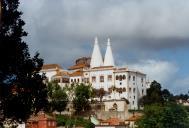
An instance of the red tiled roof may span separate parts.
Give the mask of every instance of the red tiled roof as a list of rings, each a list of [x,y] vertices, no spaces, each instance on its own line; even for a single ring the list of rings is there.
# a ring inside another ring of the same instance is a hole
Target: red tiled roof
[[[108,123],[110,125],[121,125],[119,124],[125,122],[117,118],[111,118],[109,119],[108,119],[104,121],[101,122],[104,123]]]
[[[82,69],[80,68],[88,67],[88,65],[86,64],[79,64],[69,67],[69,70]]]
[[[42,66],[42,70],[51,69],[57,69],[55,68],[59,69],[62,69],[60,65],[56,64],[46,64]]]
[[[70,74],[66,71],[57,71],[56,75],[53,76],[68,76]]]
[[[125,121],[135,121],[139,120],[142,116],[143,115],[134,115],[130,117]]]
[[[68,75],[71,77],[78,76],[83,76],[83,72],[79,70],[80,71],[76,71]]]
[[[43,119],[50,120],[55,120],[55,117],[50,116],[42,112],[37,113],[39,114],[33,115],[28,119],[28,122],[32,122],[35,121],[35,122],[40,120],[42,118],[40,118],[42,115]]]

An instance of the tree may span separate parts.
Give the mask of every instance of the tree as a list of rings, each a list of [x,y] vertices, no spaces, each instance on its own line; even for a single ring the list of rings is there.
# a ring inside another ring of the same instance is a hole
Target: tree
[[[78,112],[83,111],[83,110],[87,110],[87,109],[89,106],[89,98],[91,97],[92,91],[91,87],[90,85],[86,85],[82,83],[78,85],[76,85],[75,92],[75,97],[73,101],[74,107],[77,113]]]
[[[18,121],[25,121],[33,112],[37,112],[45,106],[47,101],[46,86],[43,82],[44,76],[39,74],[39,72],[43,64],[43,60],[40,58],[38,53],[32,58],[29,53],[28,45],[22,40],[24,36],[27,36],[27,33],[23,30],[24,22],[21,18],[21,13],[18,9],[19,4],[19,0],[2,0],[2,13],[1,17],[0,36],[0,59],[1,57],[0,69],[0,122],[3,122],[6,118]]]
[[[68,99],[68,97],[64,89],[63,89],[59,86],[57,82],[52,82],[48,83],[48,89],[49,105],[49,111],[52,112],[50,111],[55,111],[55,110],[59,112],[61,114],[62,111],[64,111],[67,105]]]
[[[106,92],[103,88],[98,89],[94,89],[93,87],[92,94],[93,92],[93,97],[97,97],[100,98],[101,103],[102,101],[103,96],[107,93]]]
[[[189,95],[187,94],[182,94],[174,96],[175,100],[184,100],[185,101],[189,99]]]
[[[155,81],[154,80],[151,84],[149,89],[147,89],[147,95],[141,98],[140,100],[140,104],[143,105],[147,105],[156,103],[159,104],[163,104],[170,101],[174,101],[173,99],[173,95],[166,89],[161,90],[161,84]]]
[[[186,110],[182,106],[175,104],[169,104],[164,106],[160,106],[156,104],[151,104],[153,105],[148,105],[144,107],[144,114],[142,118],[137,122],[138,128],[173,128],[188,128],[189,126],[189,122]]]

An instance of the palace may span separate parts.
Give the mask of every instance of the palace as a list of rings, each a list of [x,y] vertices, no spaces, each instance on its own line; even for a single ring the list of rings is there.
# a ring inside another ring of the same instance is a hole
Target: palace
[[[54,64],[48,65],[44,65],[42,72],[45,72],[47,77],[48,77],[49,82],[51,80],[58,80],[59,84],[62,86],[66,85],[64,84],[81,83],[87,83],[91,84],[93,88],[98,89],[102,89],[106,92],[102,99],[106,104],[109,103],[111,104],[109,101],[117,101],[127,100],[129,102],[128,107],[128,109],[138,109],[139,107],[139,100],[142,96],[146,95],[147,82],[146,81],[146,74],[143,73],[138,71],[132,70],[127,67],[119,67],[115,65],[114,59],[112,51],[110,39],[108,38],[107,42],[107,46],[105,54],[105,55],[104,59],[101,54],[97,38],[95,38],[94,43],[93,51],[91,57],[83,57],[76,60],[75,65],[71,66],[68,70],[64,70],[58,65]],[[106,107],[105,109],[111,109],[113,105],[115,106],[114,102],[111,103],[113,104],[111,105]],[[120,109],[121,105],[117,102],[118,104],[116,109]],[[97,98],[96,100],[101,100]]]

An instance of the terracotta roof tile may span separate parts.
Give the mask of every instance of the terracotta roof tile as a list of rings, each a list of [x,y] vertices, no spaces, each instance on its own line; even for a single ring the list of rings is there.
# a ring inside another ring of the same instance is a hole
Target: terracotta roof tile
[[[68,75],[71,77],[78,76],[83,76],[83,72],[79,70],[80,71],[76,71]]]
[[[34,115],[33,115],[29,118],[27,122],[34,122],[32,121],[36,122],[40,120],[40,116],[44,116],[44,119],[50,120],[49,119],[55,120],[55,117],[50,116],[44,113],[39,112],[38,114]]]
[[[76,64],[76,65],[69,67],[69,70],[81,69],[82,68],[88,67],[88,65],[86,64]]]
[[[56,75],[53,76],[69,76],[69,73],[66,71],[57,71]]]
[[[42,70],[51,69],[57,69],[55,68],[59,69],[62,69],[60,65],[56,64],[46,64],[42,66]]]
[[[108,123],[110,125],[121,125],[119,124],[125,122],[117,118],[111,118],[109,119],[108,119],[104,121],[101,122],[104,123]]]
[[[143,115],[134,115],[130,117],[125,121],[135,121],[139,120],[142,116]]]

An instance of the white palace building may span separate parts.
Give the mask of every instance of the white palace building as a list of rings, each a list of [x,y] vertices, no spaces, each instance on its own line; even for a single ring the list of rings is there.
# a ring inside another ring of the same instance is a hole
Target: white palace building
[[[76,62],[74,66],[72,66],[67,70],[63,70],[59,65],[53,64],[48,65],[44,65],[41,72],[45,72],[47,77],[48,77],[49,81],[54,79],[58,80],[60,85],[63,86],[66,84],[77,83],[90,83],[94,89],[102,89],[107,93],[103,96],[102,100],[105,104],[108,101],[120,101],[124,99],[128,101],[129,101],[128,109],[138,109],[139,107],[139,100],[142,96],[146,95],[147,82],[146,81],[146,74],[143,73],[138,71],[132,70],[131,70],[127,67],[119,67],[115,65],[113,54],[112,52],[110,39],[108,37],[107,44],[107,48],[105,53],[105,57],[103,58],[101,54],[97,38],[95,38],[93,51],[91,57],[85,57],[79,58]],[[114,105],[108,105],[111,107],[104,109],[110,109]],[[116,109],[119,109],[119,104]]]

